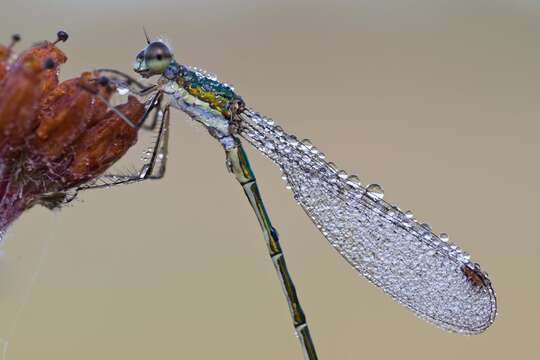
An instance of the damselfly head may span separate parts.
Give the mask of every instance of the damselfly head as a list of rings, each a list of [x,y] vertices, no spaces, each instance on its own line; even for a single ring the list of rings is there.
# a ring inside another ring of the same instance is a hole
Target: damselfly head
[[[171,49],[163,42],[158,40],[149,43],[143,50],[139,52],[133,66],[133,70],[145,78],[162,74],[172,61],[173,59],[173,55]]]

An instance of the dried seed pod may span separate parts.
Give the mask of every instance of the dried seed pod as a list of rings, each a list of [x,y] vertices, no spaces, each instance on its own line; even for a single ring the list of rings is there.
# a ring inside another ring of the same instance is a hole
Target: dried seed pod
[[[45,79],[40,85],[42,93],[46,94],[58,85],[58,74],[59,66],[67,61],[66,55],[52,43],[48,41],[44,41],[34,45],[34,46],[20,54],[16,61],[10,67],[10,71],[19,67],[24,66],[30,61],[38,63],[43,66],[47,60],[52,60],[53,64],[52,68],[47,69],[42,75]]]
[[[123,156],[132,145],[136,143],[137,137],[137,131],[128,125],[114,113],[110,112],[106,116],[86,132],[83,135],[78,141],[74,149],[74,158],[73,162],[67,171],[71,182],[68,186],[74,186],[78,184],[83,183],[101,174],[115,162]],[[143,105],[133,97],[130,97],[127,104],[118,106],[118,110],[130,118],[137,119],[143,115],[145,109]]]
[[[60,66],[68,59],[53,43],[45,41],[37,44],[25,51],[14,61],[10,63],[11,47],[0,47],[0,234],[23,212],[38,203],[52,208],[72,198],[64,195],[73,193],[73,188],[98,176],[124,155],[137,140],[137,131],[126,124],[99,99],[96,93],[108,100],[114,88],[99,86],[95,73],[85,72],[80,77],[59,83],[57,75]],[[139,118],[144,112],[144,106],[133,97],[116,109],[131,118]]]
[[[85,132],[93,116],[94,110],[93,103],[96,102],[95,96],[78,85],[82,81],[87,81],[94,76],[90,73],[84,73],[81,77],[69,80],[62,83],[51,91],[43,100],[40,104],[37,120],[39,124],[32,138],[31,149],[34,153],[39,154],[48,161],[53,161],[64,155],[75,140]]]
[[[36,124],[36,115],[40,101],[43,95],[41,90],[43,82],[48,81],[43,77],[44,70],[43,66],[34,59],[29,58],[25,63],[21,63],[21,65],[10,69],[2,83],[2,87],[0,91],[0,156],[5,160],[17,155],[20,151],[21,146]]]
[[[0,45],[0,82],[3,80],[7,71],[9,63],[9,59],[11,52],[11,48]]]

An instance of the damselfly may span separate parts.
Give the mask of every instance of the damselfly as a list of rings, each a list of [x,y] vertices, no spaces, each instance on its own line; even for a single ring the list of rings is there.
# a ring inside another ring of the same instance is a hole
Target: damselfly
[[[157,129],[158,137],[149,161],[138,174],[128,175],[105,174],[97,181],[80,186],[79,190],[107,187],[163,177],[168,153],[170,107],[182,111],[205,128],[224,148],[227,167],[241,185],[256,215],[290,309],[292,320],[306,359],[312,360],[317,358],[314,344],[294,284],[288,271],[278,235],[266,210],[241,139],[245,140],[278,165],[295,199],[330,243],[355,269],[397,301],[413,311],[420,317],[447,330],[468,334],[479,334],[493,323],[496,313],[496,296],[487,275],[462,249],[448,242],[447,234],[435,235],[427,224],[417,223],[411,211],[404,211],[384,201],[382,187],[375,184],[364,186],[356,176],[350,176],[325,159],[325,155],[308,140],[300,140],[285,131],[271,119],[251,110],[232,87],[217,80],[213,75],[177,62],[168,43],[159,39],[152,41],[147,37],[147,46],[137,54],[133,70],[144,78],[159,77],[155,83],[148,85],[116,70],[104,69],[97,70],[102,86],[112,85],[121,93],[144,97],[147,109],[141,119],[132,119],[118,111],[109,104],[109,108],[133,128],[139,128],[149,119],[147,127]],[[97,97],[108,104],[108,99],[96,92]]]

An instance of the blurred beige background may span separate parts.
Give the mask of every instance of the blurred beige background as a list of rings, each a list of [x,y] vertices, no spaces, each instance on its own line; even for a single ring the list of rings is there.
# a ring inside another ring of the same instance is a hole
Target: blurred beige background
[[[418,319],[360,277],[331,248],[285,190],[277,168],[250,148],[250,153],[267,205],[279,232],[322,359],[531,359],[539,357],[538,328],[540,312],[538,215],[540,136],[540,6],[537,1],[424,0],[254,1],[80,1],[3,1],[0,12],[0,39],[6,43],[13,32],[20,32],[24,39],[19,49],[39,39],[53,39],[57,29],[65,29],[72,36],[62,47],[70,58],[61,75],[65,79],[88,69],[106,66],[128,71],[136,52],[144,46],[143,25],[154,35],[167,34],[180,61],[216,72],[222,80],[233,84],[248,103],[300,137],[308,137],[341,167],[360,176],[364,183],[377,182],[386,188],[386,198],[431,223],[437,233],[445,231],[489,271],[499,298],[499,317],[484,335],[467,337],[446,333]],[[56,214],[37,207],[24,215],[11,229],[0,260],[0,338],[8,339],[8,360],[63,359],[302,359],[285,303],[255,219],[236,181],[225,171],[222,149],[204,132],[188,122],[183,114],[174,114],[168,176],[162,181],[82,194],[82,201]]]

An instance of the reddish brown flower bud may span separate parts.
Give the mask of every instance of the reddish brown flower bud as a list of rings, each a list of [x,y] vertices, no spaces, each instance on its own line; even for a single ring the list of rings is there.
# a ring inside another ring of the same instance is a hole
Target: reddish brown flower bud
[[[39,124],[32,139],[32,151],[49,161],[53,161],[66,153],[76,139],[84,133],[93,117],[95,110],[98,110],[93,105],[96,101],[95,96],[80,86],[81,81],[89,81],[93,77],[92,73],[86,72],[79,78],[72,79],[64,82],[55,88],[41,101],[37,118]]]
[[[37,124],[36,113],[41,99],[44,95],[58,84],[57,67],[68,59],[61,51],[48,42],[43,42],[26,51],[12,64],[7,65],[8,71],[0,86],[0,135],[0,157],[7,158],[17,157],[21,146]],[[44,69],[45,59],[54,59],[56,66],[52,69]]]
[[[50,69],[46,70],[42,75],[44,77],[44,81],[40,85],[42,93],[47,93],[58,85],[58,77],[57,75],[59,66],[67,61],[66,55],[52,43],[48,41],[44,41],[34,45],[34,46],[20,54],[19,56],[11,68],[15,69],[26,64],[31,61],[38,63],[43,67],[48,59],[53,60],[54,66]]]
[[[88,181],[102,173],[125,154],[130,147],[137,141],[137,131],[128,125],[114,113],[110,113],[91,128],[79,139],[74,150],[75,155],[74,160],[67,172],[70,176],[71,186]],[[134,97],[130,97],[128,103],[117,107],[123,114],[132,119],[139,119],[144,113],[144,106],[138,101]]]
[[[6,72],[7,74],[8,61],[11,54],[11,49],[7,47],[0,45],[0,82],[2,81],[5,76]]]
[[[36,123],[36,114],[40,100],[43,94],[40,89],[42,80],[43,69],[39,64],[34,61],[30,60],[24,65],[10,70],[2,83],[0,101],[0,157],[6,158],[15,156]]]
[[[137,140],[137,131],[129,126],[116,114],[108,109],[106,105],[96,94],[108,100],[114,89],[97,84],[96,74],[86,72],[77,78],[58,83],[57,72],[59,65],[66,61],[66,56],[50,42],[42,42],[22,53],[14,62],[10,63],[10,48],[0,47],[0,237],[7,227],[25,210],[38,203],[51,207],[57,201],[64,199],[63,193],[99,176],[124,155]],[[139,119],[144,112],[144,105],[131,96],[127,103],[116,108],[130,119]]]

